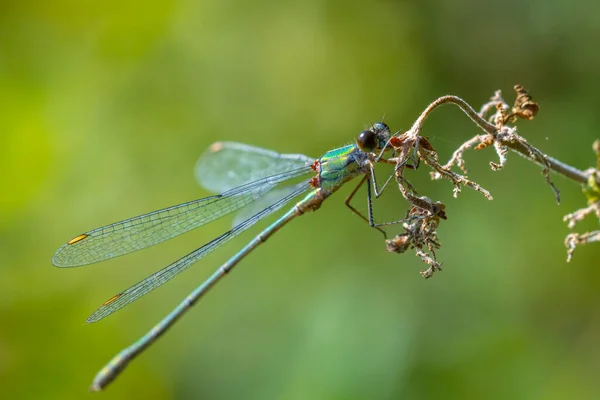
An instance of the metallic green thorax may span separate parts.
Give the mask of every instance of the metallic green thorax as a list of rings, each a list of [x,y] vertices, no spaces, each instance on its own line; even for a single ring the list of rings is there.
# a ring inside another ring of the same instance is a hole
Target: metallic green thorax
[[[338,189],[341,185],[359,175],[364,173],[366,154],[360,151],[356,145],[354,144],[329,151],[322,156],[318,161],[319,183],[321,188],[331,193]]]

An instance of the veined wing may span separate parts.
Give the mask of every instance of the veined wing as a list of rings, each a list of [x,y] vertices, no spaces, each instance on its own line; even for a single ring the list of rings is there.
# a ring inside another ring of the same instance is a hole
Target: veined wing
[[[311,165],[315,159],[301,154],[280,154],[276,152],[240,143],[230,142],[216,142],[201,156],[195,167],[195,177],[202,186],[211,191],[218,193],[268,176]]]
[[[239,210],[234,216],[231,227],[234,227],[242,223],[260,211],[279,201],[296,190],[296,185],[290,185],[292,186],[277,187],[251,204]]]
[[[250,227],[263,218],[278,210],[295,197],[307,191],[310,187],[310,181],[306,181],[294,186],[294,190],[289,193],[270,206],[258,212],[220,236],[207,243],[203,246],[181,258],[168,266],[153,274],[129,288],[108,300],[93,313],[87,320],[88,323],[95,322],[111,314],[163,284],[208,254]]]
[[[280,183],[305,174],[311,171],[310,166],[305,165],[266,177],[257,180],[231,189],[219,195],[212,196],[174,206],[117,222],[85,233],[74,238],[58,249],[52,260],[53,265],[60,267],[71,267],[94,263],[126,254],[154,245],[201,226],[239,209],[251,203],[264,195]]]

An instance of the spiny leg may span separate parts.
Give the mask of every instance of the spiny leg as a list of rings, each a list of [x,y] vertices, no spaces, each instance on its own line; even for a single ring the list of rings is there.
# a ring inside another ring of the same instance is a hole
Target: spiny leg
[[[376,227],[373,223],[371,196],[370,183],[368,179],[368,175],[365,174],[358,184],[348,196],[345,201],[345,205],[354,213],[360,217],[372,227],[373,227],[379,231],[387,238],[387,233],[380,228]],[[365,181],[367,182],[368,192],[368,210],[369,218],[365,217],[363,214],[350,204],[351,200],[362,186],[364,185]]]
[[[386,181],[381,188],[382,189],[378,189],[378,187],[375,173],[373,164],[369,162],[369,168],[370,172],[369,174],[372,180],[372,184],[374,189],[375,197],[375,198],[379,198],[387,186],[388,184],[394,176],[394,174],[390,175]],[[367,177],[366,175],[365,178]]]
[[[372,199],[372,186],[375,198],[379,198],[393,177],[395,175],[391,175],[379,189],[378,186],[375,171],[372,163],[369,163],[369,171],[361,180],[351,193],[346,199],[345,204],[356,214],[368,223],[372,227],[381,232],[387,238],[386,232],[379,227],[386,226],[405,222],[405,219],[381,223],[375,223],[373,214]],[[350,204],[350,202],[354,196],[365,182],[367,183],[368,217],[365,216]]]
[[[406,218],[395,221],[391,221],[382,223],[375,223],[373,217],[371,201],[371,185],[372,183],[375,196],[376,199],[381,195],[391,180],[394,176],[394,174],[390,175],[386,181],[380,189],[378,189],[377,184],[374,168],[372,164],[369,164],[370,170],[370,174],[373,182],[367,181],[368,195],[368,201],[369,225],[383,232],[385,232],[379,227],[393,225],[406,222]]]
[[[345,200],[345,204],[350,210],[361,218],[368,223],[369,223],[369,219],[366,217],[359,211],[353,206],[350,203],[353,198],[358,191],[363,185],[367,179],[367,175],[364,175],[361,179],[360,181],[353,190],[347,197]]]

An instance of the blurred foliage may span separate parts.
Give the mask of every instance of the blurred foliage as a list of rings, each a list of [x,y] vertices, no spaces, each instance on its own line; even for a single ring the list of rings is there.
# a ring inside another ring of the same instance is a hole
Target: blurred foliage
[[[528,88],[542,108],[534,121],[520,123],[520,133],[540,149],[583,170],[595,162],[591,146],[600,129],[598,83],[600,73],[598,2],[451,2],[335,1],[47,1],[26,2],[4,0],[0,6],[0,377],[3,399],[85,399],[92,376],[112,355],[145,332],[255,232],[249,232],[169,284],[99,324],[84,326],[85,318],[107,298],[227,229],[227,220],[143,252],[95,266],[60,270],[49,265],[54,250],[77,233],[127,217],[208,194],[193,181],[192,167],[203,150],[215,140],[240,141],[284,152],[300,152],[316,157],[328,149],[351,142],[359,130],[382,117],[395,129],[407,129],[428,101],[452,92],[478,107],[498,88],[508,93],[516,82]],[[488,165],[494,153],[483,151],[466,155],[470,176],[494,194],[493,203],[467,189],[454,201],[448,182],[429,182],[425,172],[417,171],[413,182],[427,196],[446,202],[449,219],[440,227],[444,271],[427,282],[420,277],[417,257],[386,253],[381,235],[350,214],[341,203],[351,188],[345,188],[314,214],[296,220],[243,262],[235,272],[109,387],[105,398],[308,399],[392,399],[396,398],[493,399],[594,399],[600,397],[600,351],[596,343],[600,332],[598,248],[591,245],[578,250],[571,265],[565,263],[563,215],[586,204],[578,186],[556,177],[564,201],[558,208],[537,167],[510,153],[507,168],[493,174]],[[449,106],[430,117],[423,132],[444,158],[477,130],[461,113]],[[396,195],[386,195],[376,203],[379,218],[403,214],[406,206]]]

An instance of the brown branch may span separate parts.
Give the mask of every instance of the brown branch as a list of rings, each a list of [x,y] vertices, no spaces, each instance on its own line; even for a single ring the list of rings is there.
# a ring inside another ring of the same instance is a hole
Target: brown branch
[[[448,179],[453,183],[455,198],[460,192],[461,188],[466,185],[484,194],[491,201],[491,194],[475,182],[470,180],[465,176],[451,170],[456,165],[463,174],[467,173],[463,156],[465,151],[471,148],[478,150],[492,146],[499,157],[499,162],[489,162],[495,172],[506,165],[508,149],[541,166],[544,178],[554,192],[557,202],[560,202],[559,192],[551,180],[549,171],[553,171],[583,185],[590,206],[565,216],[570,228],[586,216],[594,213],[600,219],[600,141],[596,141],[593,147],[597,157],[597,166],[583,171],[547,155],[528,143],[526,139],[517,133],[517,127],[508,125],[520,119],[531,120],[538,114],[539,106],[522,86],[516,84],[515,89],[517,96],[513,106],[509,106],[503,99],[500,91],[496,91],[490,101],[482,106],[481,110],[478,114],[469,104],[459,97],[452,95],[443,96],[428,105],[408,131],[394,135],[388,143],[394,150],[395,157],[386,160],[395,164],[395,175],[401,194],[412,206],[404,226],[405,231],[386,243],[390,251],[403,252],[410,248],[430,267],[422,273],[427,279],[435,271],[441,269],[441,264],[436,260],[434,248],[440,248],[436,230],[441,219],[446,219],[445,206],[439,202],[435,202],[424,196],[418,196],[416,190],[404,176],[405,169],[417,169],[421,161],[432,169],[431,176],[435,179]],[[462,144],[453,154],[449,161],[444,165],[439,165],[437,152],[426,137],[419,135],[425,120],[436,108],[445,104],[453,104],[466,114],[484,133],[473,137]],[[579,245],[600,241],[600,230],[581,234],[573,233],[568,236],[565,242],[568,248],[568,258],[571,258],[574,250]],[[489,114],[495,109],[495,113]]]
[[[488,104],[502,104],[500,95],[497,91],[498,100],[493,100],[482,108],[481,114],[476,112],[468,103],[459,97],[454,95],[448,95],[440,97],[430,104],[421,114],[409,131],[416,135],[420,133],[423,124],[425,120],[434,109],[445,104],[453,104],[460,108],[470,119],[486,133],[494,137],[496,137],[500,131],[495,125],[485,120],[482,116],[489,108]],[[589,170],[583,171],[547,155],[537,149],[536,154],[532,154],[527,147],[521,143],[499,138],[500,143],[513,151],[538,164],[579,183],[586,184],[591,173]]]

